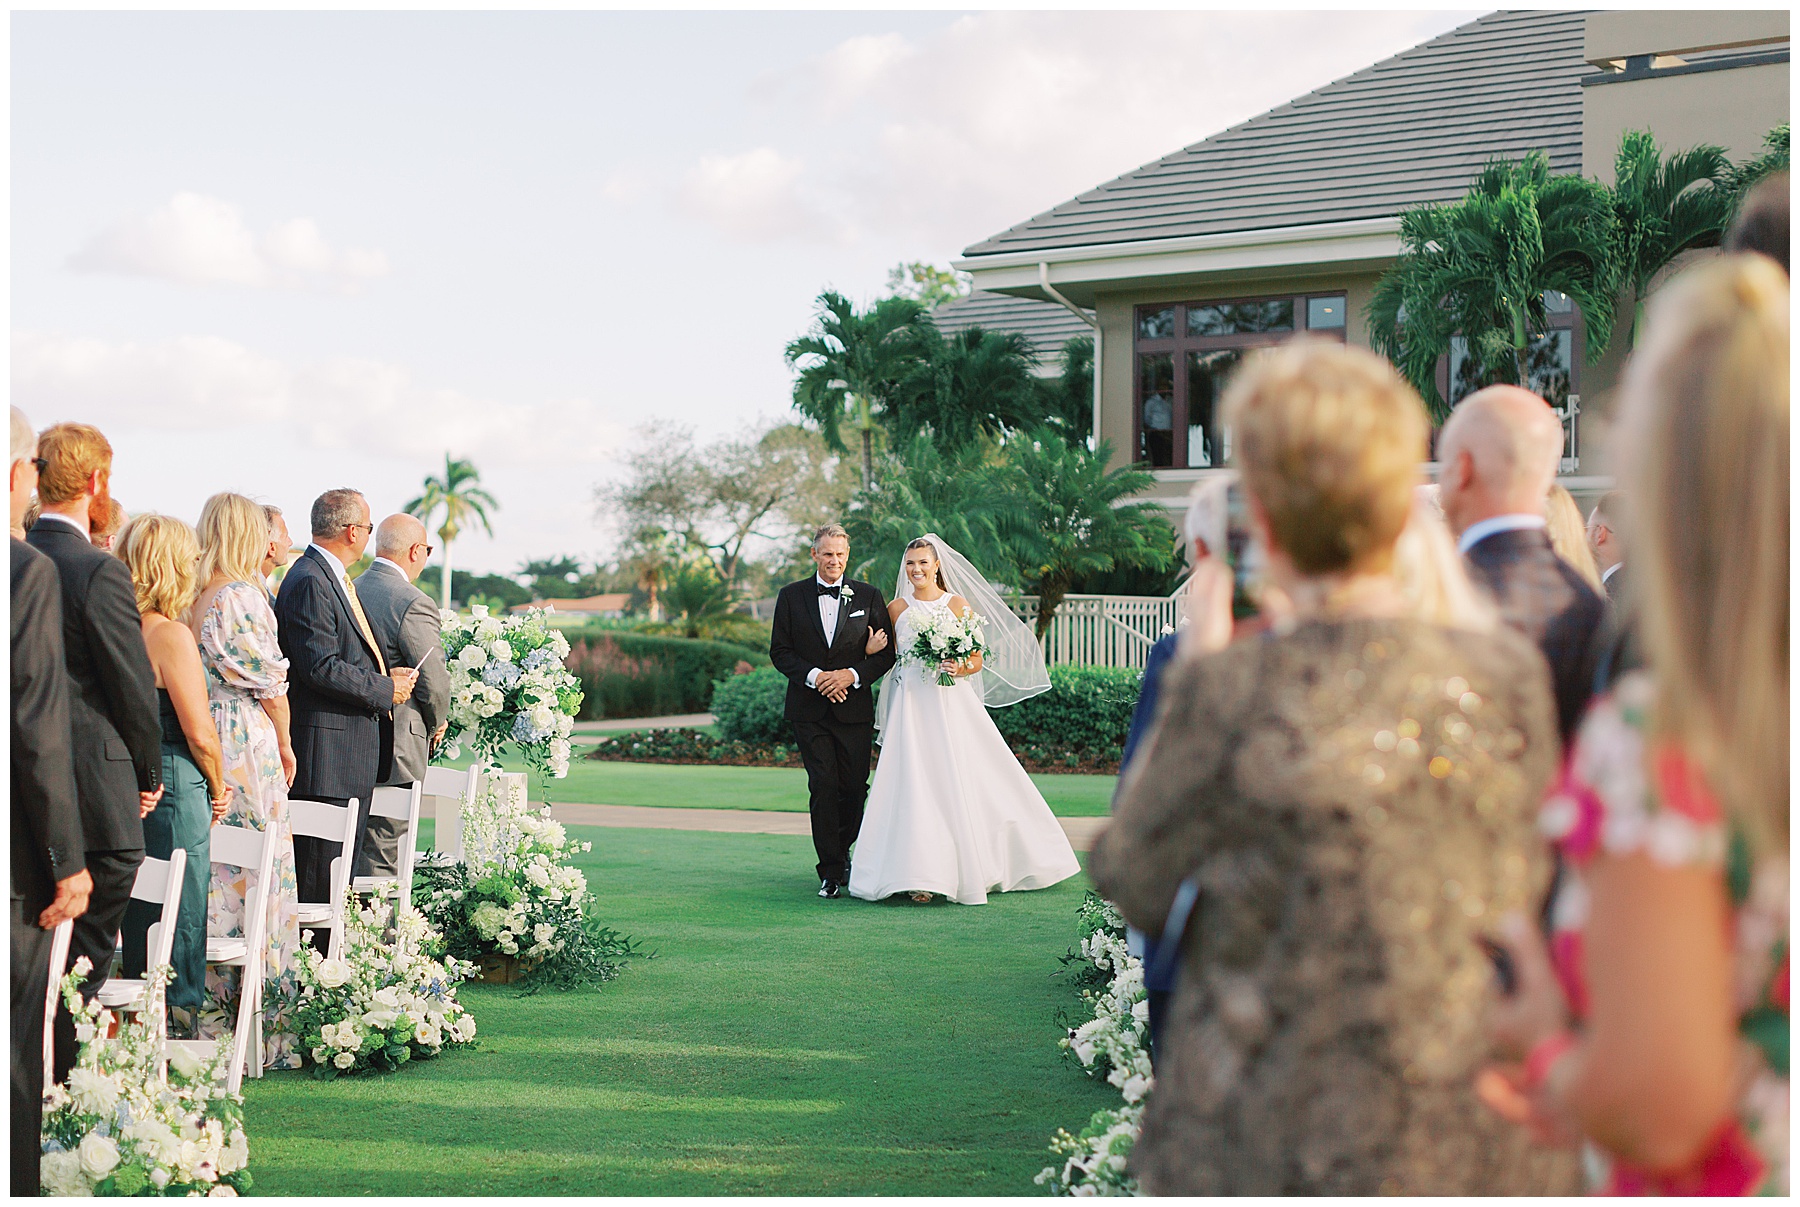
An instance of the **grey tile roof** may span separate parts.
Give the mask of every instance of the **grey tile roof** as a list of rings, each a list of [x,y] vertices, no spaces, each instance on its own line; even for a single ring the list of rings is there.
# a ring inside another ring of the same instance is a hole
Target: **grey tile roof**
[[[1595,69],[1583,62],[1585,11],[1536,11],[1492,13],[1100,186],[966,250],[970,256],[1316,224],[1395,215],[1417,204],[1456,200],[1489,157],[1544,149],[1558,174],[1581,171],[1582,77]]]
[[[1061,305],[977,290],[967,297],[938,305],[929,312],[929,317],[942,334],[949,334],[976,326],[991,331],[1024,333],[1038,355],[1040,371],[1057,372],[1063,345],[1074,336],[1091,335],[1092,329]]]

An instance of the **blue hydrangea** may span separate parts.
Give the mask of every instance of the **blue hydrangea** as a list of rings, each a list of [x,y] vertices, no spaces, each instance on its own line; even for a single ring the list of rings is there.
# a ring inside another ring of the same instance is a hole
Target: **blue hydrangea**
[[[522,673],[518,665],[510,661],[495,661],[489,662],[482,672],[482,681],[488,685],[503,689],[510,688],[518,681]]]
[[[542,647],[527,654],[523,662],[524,671],[534,671],[552,667],[561,667],[561,661],[550,647]]]
[[[529,712],[519,712],[515,717],[511,735],[513,740],[525,744],[534,744],[542,741],[552,735],[553,730],[541,730],[534,726]]]

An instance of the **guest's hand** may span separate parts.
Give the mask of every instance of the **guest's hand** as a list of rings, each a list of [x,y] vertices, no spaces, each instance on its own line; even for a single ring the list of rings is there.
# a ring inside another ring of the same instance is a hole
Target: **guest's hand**
[[[441,745],[447,732],[448,722],[443,722],[431,733],[429,741],[429,755],[434,756]]]
[[[229,810],[232,799],[232,790],[228,787],[223,787],[218,794],[210,797],[212,820],[214,824],[221,822]]]
[[[390,671],[390,676],[393,682],[393,701],[395,705],[406,702],[411,696],[417,677],[417,672],[411,668],[400,667]]]
[[[887,647],[888,641],[888,636],[885,630],[877,627],[871,627],[865,643],[865,655],[872,655]]]
[[[147,817],[157,806],[164,792],[163,786],[159,786],[154,792],[140,792],[140,817]]]
[[[58,882],[54,899],[42,912],[38,920],[39,927],[46,930],[53,929],[63,921],[77,917],[86,912],[93,885],[90,873],[84,869]]]
[[[282,744],[279,751],[279,757],[286,783],[291,788],[297,776],[297,762],[291,744]]]

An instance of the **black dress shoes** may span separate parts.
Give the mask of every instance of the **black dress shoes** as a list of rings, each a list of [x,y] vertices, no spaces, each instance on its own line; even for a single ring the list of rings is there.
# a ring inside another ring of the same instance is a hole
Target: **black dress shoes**
[[[841,895],[841,889],[839,884],[835,881],[828,878],[822,880],[818,895],[823,898],[830,899],[838,899]]]

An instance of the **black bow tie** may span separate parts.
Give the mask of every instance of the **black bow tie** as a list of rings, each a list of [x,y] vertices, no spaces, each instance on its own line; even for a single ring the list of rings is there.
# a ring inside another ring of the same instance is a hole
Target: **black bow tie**
[[[842,583],[835,585],[827,585],[815,580],[818,595],[823,596],[829,595],[835,598],[841,598],[840,594]]]

